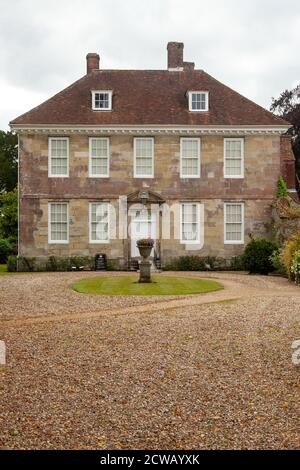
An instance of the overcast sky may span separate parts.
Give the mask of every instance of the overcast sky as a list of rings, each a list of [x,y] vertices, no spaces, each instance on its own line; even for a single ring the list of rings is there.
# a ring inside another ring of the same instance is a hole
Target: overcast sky
[[[285,89],[300,83],[300,0],[294,0],[180,0],[0,0],[0,129],[7,129],[9,121],[40,103],[84,75],[86,68],[85,57],[87,52],[99,52],[101,59],[101,68],[141,68],[166,69],[166,46],[168,41],[184,41],[184,60],[195,62],[196,68],[203,69],[221,81],[265,107],[269,108],[272,96],[276,97]]]

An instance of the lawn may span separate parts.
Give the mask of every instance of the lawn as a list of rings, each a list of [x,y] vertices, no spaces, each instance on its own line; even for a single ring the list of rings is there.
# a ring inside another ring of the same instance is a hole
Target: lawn
[[[0,275],[3,275],[8,274],[7,269],[7,265],[5,264],[0,264]]]
[[[103,277],[83,279],[73,285],[73,289],[81,293],[103,295],[178,295],[197,294],[216,291],[224,288],[221,284],[213,280],[208,280],[191,278],[177,277],[153,276],[153,283],[149,284],[141,284],[137,282],[137,276],[125,276]]]

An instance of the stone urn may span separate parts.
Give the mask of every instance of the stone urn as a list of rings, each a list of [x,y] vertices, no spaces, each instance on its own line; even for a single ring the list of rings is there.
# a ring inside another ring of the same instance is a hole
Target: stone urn
[[[148,259],[150,255],[153,248],[154,242],[152,239],[143,239],[137,241],[137,246],[139,250],[139,252],[142,258],[143,258],[139,265],[140,271],[139,283],[150,283],[152,282],[151,277],[151,263]]]

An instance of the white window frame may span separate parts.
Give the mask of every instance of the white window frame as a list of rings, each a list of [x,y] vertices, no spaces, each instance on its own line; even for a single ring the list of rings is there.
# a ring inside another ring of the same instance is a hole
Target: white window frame
[[[105,137],[100,137],[102,138],[96,137],[90,137],[89,140],[89,177],[94,178],[107,178],[109,177],[110,165],[110,143],[109,138]],[[99,174],[101,173],[96,174],[92,173],[92,162],[93,158],[102,158],[100,157],[93,157],[92,154],[92,142],[93,140],[97,140],[106,141],[107,143],[107,170],[106,174]]]
[[[94,201],[89,203],[89,243],[92,244],[109,244],[110,242],[110,218],[111,220],[110,213],[110,204],[109,202],[101,201]],[[96,240],[92,239],[92,207],[93,203],[98,205],[102,204],[106,204],[108,209],[108,239],[104,240]]]
[[[244,149],[245,145],[244,138],[224,138],[223,151],[224,161],[223,159],[223,164],[224,178],[233,179],[243,179],[244,177]],[[237,141],[241,142],[241,174],[239,175],[227,175],[226,172],[226,161],[227,157],[226,152],[226,142],[228,142],[229,141]]]
[[[201,222],[200,215],[200,208],[201,204],[198,202],[181,202],[180,205],[180,242],[181,244],[190,245],[196,245],[200,244],[200,237],[201,239],[200,230],[200,226]],[[196,240],[184,240],[182,236],[183,234],[182,228],[183,224],[183,205],[196,205],[197,209],[196,210],[197,219],[196,224],[197,222],[197,228],[198,236]]]
[[[135,137],[134,140],[134,178],[154,178],[154,138],[152,137]],[[136,158],[137,160],[136,153],[136,144],[137,140],[151,140],[152,142],[152,156],[151,154],[152,162],[152,173],[149,175],[145,175],[137,174],[136,171]]]
[[[191,138],[184,137],[180,138],[180,178],[185,179],[195,178],[199,178],[201,175],[201,139],[199,138]],[[197,156],[198,164],[198,170],[196,175],[183,175],[183,161],[186,157],[183,157],[183,141],[190,141],[188,140],[193,140],[197,141],[198,145],[198,158]]]
[[[48,244],[69,244],[69,204],[68,202],[60,201],[52,201],[48,203]],[[51,235],[51,206],[55,204],[65,204],[67,207],[67,240],[52,240]]]
[[[188,92],[189,110],[191,112],[201,113],[202,112],[208,112],[209,110],[209,93],[208,91],[204,91],[198,90],[200,91],[194,90]],[[203,94],[205,95],[206,105],[205,109],[193,109],[192,106],[192,95],[194,94]]]
[[[48,177],[57,178],[65,178],[69,177],[69,137],[49,137],[48,142]],[[67,174],[52,174],[52,141],[54,140],[66,140],[67,142]]]
[[[245,207],[243,202],[238,202],[232,201],[234,202],[228,202],[224,203],[224,244],[231,245],[242,245],[244,244],[245,232],[244,234],[245,228]],[[241,229],[241,233],[242,237],[241,240],[227,240],[226,237],[227,214],[227,206],[230,205],[237,205],[241,206],[241,214],[242,218]]]
[[[92,110],[95,111],[101,111],[99,112],[106,111],[111,111],[112,109],[112,90],[92,90]],[[98,93],[107,94],[108,94],[108,107],[106,108],[99,108],[95,106],[95,100],[96,94],[100,94]]]

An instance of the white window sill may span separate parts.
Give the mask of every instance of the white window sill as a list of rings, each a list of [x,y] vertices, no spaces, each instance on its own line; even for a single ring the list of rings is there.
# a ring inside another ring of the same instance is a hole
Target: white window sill
[[[89,178],[95,178],[99,179],[100,178],[106,178],[106,179],[110,177],[110,175],[95,175],[89,174]]]
[[[48,177],[51,178],[68,178],[69,176],[69,174],[63,175],[55,174],[57,175],[48,174]]]
[[[244,179],[244,175],[233,175],[235,176],[224,175],[224,178],[227,179]]]

